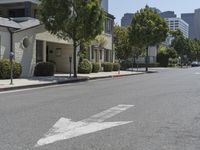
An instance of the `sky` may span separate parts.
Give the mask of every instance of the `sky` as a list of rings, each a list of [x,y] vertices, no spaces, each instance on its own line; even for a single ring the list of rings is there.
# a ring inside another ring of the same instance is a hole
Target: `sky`
[[[116,18],[115,22],[120,25],[121,23],[121,19],[124,13],[133,13],[140,9],[145,7],[145,5],[149,5],[151,7],[155,7],[161,10],[162,11],[175,11],[175,12],[179,18],[180,16],[180,14],[183,13],[190,13],[194,12],[194,9],[200,8],[200,0],[109,0],[109,13],[110,13],[116,17]]]

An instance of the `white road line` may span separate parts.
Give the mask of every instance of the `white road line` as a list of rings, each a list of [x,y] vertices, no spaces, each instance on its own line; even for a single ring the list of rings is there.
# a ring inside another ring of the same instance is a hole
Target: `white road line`
[[[107,110],[92,116],[87,119],[81,121],[86,122],[103,122],[103,121],[112,117],[134,106],[132,105],[119,105],[115,107],[113,107]]]
[[[200,75],[200,72],[197,72],[194,74],[199,75]]]
[[[76,122],[70,120],[72,119],[62,118],[58,121],[56,123],[47,133],[44,137],[39,140],[35,146],[36,147],[37,147],[49,144],[62,140],[70,139],[76,137],[87,134],[92,133],[110,128],[122,125],[128,124],[133,122],[134,121],[130,121],[110,122],[103,122],[103,121],[112,117],[134,106],[132,105],[119,105],[115,107],[113,107],[111,108],[98,114],[92,116],[87,119],[86,119]]]

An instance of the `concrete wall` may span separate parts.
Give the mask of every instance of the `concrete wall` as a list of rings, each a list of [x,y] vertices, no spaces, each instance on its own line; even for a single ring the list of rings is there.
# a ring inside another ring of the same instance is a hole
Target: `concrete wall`
[[[8,31],[7,30],[7,29],[0,27],[0,59],[7,58],[5,59],[9,59],[10,45],[10,35]]]
[[[36,34],[40,31],[40,27],[36,28],[34,28],[27,30],[22,31],[15,33],[13,37],[13,41],[14,45],[13,44],[15,54],[15,58],[16,62],[19,62],[22,66],[22,77],[30,77],[33,75],[35,64],[36,66]],[[23,45],[23,41],[26,37],[29,41],[29,43],[28,47],[24,47]]]
[[[157,47],[155,46],[150,46],[148,49],[148,53],[150,57],[156,57],[157,55]]]
[[[56,66],[56,72],[59,73],[69,73],[70,68],[69,57],[70,55],[72,58],[73,54],[73,46],[71,45],[62,44],[47,42],[48,50],[49,48],[48,56],[49,60],[47,61],[54,62],[55,62]],[[72,72],[73,70],[73,63],[72,65]]]
[[[57,38],[57,36],[51,34],[47,31],[45,30],[44,26],[42,26],[39,33],[36,35],[36,40],[38,40],[45,41],[43,40],[50,42],[64,44],[73,44],[72,40],[64,40]]]

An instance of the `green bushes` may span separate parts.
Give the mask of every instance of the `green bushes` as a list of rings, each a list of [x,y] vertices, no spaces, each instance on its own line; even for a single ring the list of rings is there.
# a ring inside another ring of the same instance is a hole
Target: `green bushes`
[[[120,65],[121,65],[121,69],[123,70],[127,70],[127,69],[132,67],[132,62],[129,60],[125,60],[123,61],[122,61]]]
[[[92,71],[92,65],[90,61],[86,59],[83,59],[79,64],[78,69],[78,73],[87,74],[91,73]]]
[[[10,61],[7,59],[2,59],[4,60],[0,60],[0,79],[9,79],[10,77]],[[19,78],[22,72],[22,68],[20,64],[13,61],[13,78]]]
[[[176,62],[175,63],[177,56],[177,51],[176,53],[175,49],[166,47],[165,46],[161,46],[158,51],[157,60],[157,61],[160,65],[162,67],[168,67],[168,65],[173,66],[174,66]]]
[[[96,62],[92,62],[92,73],[98,73],[100,70],[100,64]]]
[[[89,60],[85,59],[83,59],[79,64],[78,69],[78,73],[87,74],[92,73],[90,72],[95,73],[97,73],[102,69],[100,68],[101,66],[103,70],[101,71],[107,72],[118,71],[120,68],[120,64],[118,63],[105,62],[100,65],[100,63],[96,62],[90,62]]]
[[[102,62],[103,71],[105,72],[109,72],[113,71],[113,63],[109,62],[104,62],[103,64]]]
[[[113,63],[113,71],[119,71],[120,69],[120,64],[118,63]]]
[[[53,63],[49,62],[41,62],[37,64],[34,71],[34,75],[37,76],[53,76],[55,72],[55,65]]]
[[[134,68],[138,68],[136,67],[142,68],[146,67],[146,64],[145,63],[135,64],[131,64],[133,63],[129,60],[124,60],[126,61],[122,61],[121,64],[121,68],[122,70],[126,70],[133,67]],[[150,63],[149,62],[148,67],[159,67],[160,66],[159,63]]]

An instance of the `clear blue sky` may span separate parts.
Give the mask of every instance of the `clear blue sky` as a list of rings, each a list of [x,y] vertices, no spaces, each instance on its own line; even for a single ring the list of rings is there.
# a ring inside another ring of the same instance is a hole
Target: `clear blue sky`
[[[116,21],[119,25],[121,22],[121,17],[122,17],[124,13],[133,13],[140,9],[145,7],[146,4],[150,6],[151,7],[155,7],[161,10],[162,11],[168,11],[166,10],[175,11],[179,18],[181,13],[190,13],[194,12],[194,9],[200,8],[200,0],[109,0],[109,12],[115,16],[116,18],[115,22]]]

